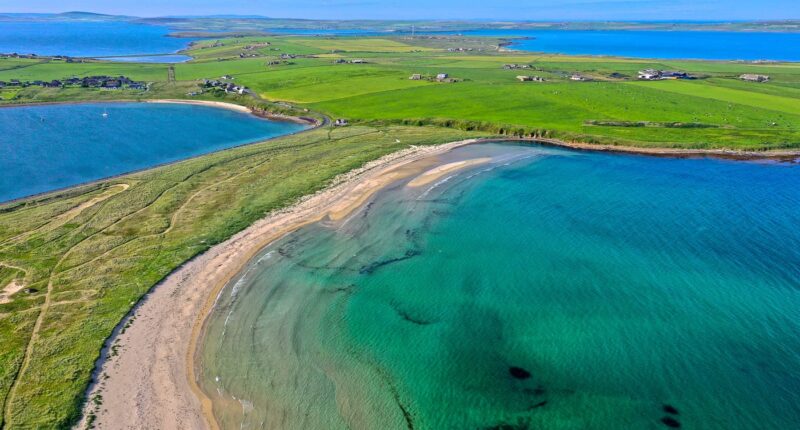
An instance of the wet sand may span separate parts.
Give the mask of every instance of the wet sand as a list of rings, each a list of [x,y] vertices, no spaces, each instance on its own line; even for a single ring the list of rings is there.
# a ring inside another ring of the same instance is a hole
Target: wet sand
[[[349,173],[337,177],[329,188],[302,200],[290,207],[272,214],[185,264],[152,289],[120,324],[104,349],[95,372],[97,382],[89,388],[83,420],[77,428],[85,428],[88,416],[98,429],[192,429],[217,428],[211,413],[211,404],[197,385],[195,375],[195,355],[205,320],[221,290],[266,245],[303,226],[326,218],[341,219],[364,203],[377,191],[396,180],[420,174],[436,164],[436,156],[457,147],[477,142],[477,140],[467,140],[435,146],[414,147],[383,157]],[[102,399],[99,405],[92,399]]]
[[[419,187],[430,183],[448,174],[459,170],[489,162],[492,158],[485,157],[475,159],[459,161],[436,167],[420,175],[409,182],[406,186],[413,187]]]

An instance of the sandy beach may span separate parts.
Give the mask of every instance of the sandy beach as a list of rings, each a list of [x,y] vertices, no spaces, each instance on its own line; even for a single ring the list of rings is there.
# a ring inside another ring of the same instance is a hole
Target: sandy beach
[[[413,147],[391,154],[369,163],[361,168],[335,178],[331,186],[265,218],[185,264],[153,288],[118,326],[104,349],[95,372],[97,382],[89,388],[83,419],[76,428],[85,428],[90,420],[98,429],[198,429],[217,428],[211,413],[211,404],[196,384],[194,355],[203,330],[203,324],[221,290],[262,249],[271,242],[303,226],[326,218],[341,219],[368,201],[377,191],[396,180],[420,174],[432,168],[437,161],[436,156],[454,148],[480,141],[473,139],[435,146]]]
[[[205,106],[215,107],[246,113],[252,113],[251,109],[247,107],[231,103],[214,101],[196,100],[172,99],[157,99],[153,100],[147,100],[143,102],[148,103],[177,104],[183,104]]]

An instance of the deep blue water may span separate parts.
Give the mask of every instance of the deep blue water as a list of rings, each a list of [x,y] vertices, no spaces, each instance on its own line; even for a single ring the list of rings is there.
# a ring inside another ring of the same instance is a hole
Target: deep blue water
[[[582,55],[606,55],[643,58],[734,60],[767,60],[800,61],[800,33],[719,32],[715,31],[589,31],[543,30],[539,31],[517,30],[476,30],[460,32],[465,35],[497,36],[510,38],[531,37],[536,38],[531,40],[518,40],[509,48],[530,51]]]
[[[12,53],[46,55],[63,55],[79,57],[93,57],[172,53],[183,49],[195,39],[174,38],[165,36],[171,32],[167,27],[159,26],[134,24],[126,22],[42,21],[21,22],[13,21],[0,21],[0,53]],[[169,62],[170,58],[152,58],[158,62]],[[177,61],[185,61],[184,57]]]
[[[168,104],[122,103],[53,105],[0,108],[0,202],[44,192],[231,147],[302,130],[303,126],[294,123],[269,121],[244,113],[212,107]]]

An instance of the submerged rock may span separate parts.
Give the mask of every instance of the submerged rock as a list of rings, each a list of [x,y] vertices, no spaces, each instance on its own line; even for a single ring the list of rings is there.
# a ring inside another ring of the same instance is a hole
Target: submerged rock
[[[509,366],[509,371],[510,375],[516,379],[529,379],[531,376],[530,372],[521,367],[511,366],[510,368]]]
[[[669,416],[666,416],[661,419],[662,423],[668,427],[673,428],[680,428],[681,426],[680,422],[678,421],[674,418]]]

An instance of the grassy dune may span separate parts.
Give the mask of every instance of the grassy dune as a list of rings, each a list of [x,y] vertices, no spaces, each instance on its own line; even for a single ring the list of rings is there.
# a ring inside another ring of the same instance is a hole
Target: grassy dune
[[[20,277],[33,292],[17,292],[10,303],[0,304],[0,404],[4,404],[1,420],[10,428],[50,428],[67,426],[74,420],[99,349],[119,320],[146,291],[180,264],[271,212],[323,187],[335,176],[407,145],[441,143],[481,134],[534,134],[582,141],[650,147],[761,149],[800,147],[800,65],[573,57],[504,52],[491,48],[497,40],[263,37],[199,42],[190,52],[196,60],[174,66],[177,82],[168,82],[166,65],[92,62],[80,64],[46,60],[0,59],[0,80],[48,80],[100,74],[123,75],[152,83],[150,91],[83,89],[19,88],[0,89],[0,104],[54,101],[119,100],[187,97],[202,79],[230,75],[256,92],[257,98],[227,97],[209,92],[198,97],[287,109],[292,108],[263,101],[289,101],[301,107],[362,124],[344,129],[324,129],[230,150],[16,204],[0,205],[0,284]],[[706,77],[696,81],[638,82],[635,72],[648,67],[683,70]],[[429,76],[445,72],[460,82],[409,81],[412,72]],[[741,73],[768,73],[773,80],[765,84],[744,83],[736,78]],[[546,77],[546,83],[520,83],[514,78],[521,73]],[[536,69],[502,70],[505,63],[530,64]],[[333,64],[336,59],[364,58],[369,64]],[[572,72],[591,76],[594,82],[570,82]],[[283,54],[298,55],[279,65],[267,65]],[[464,45],[474,49],[466,54],[446,50]],[[400,126],[439,124],[450,128]],[[245,48],[265,41],[270,45]],[[240,59],[242,53],[258,57]]]

